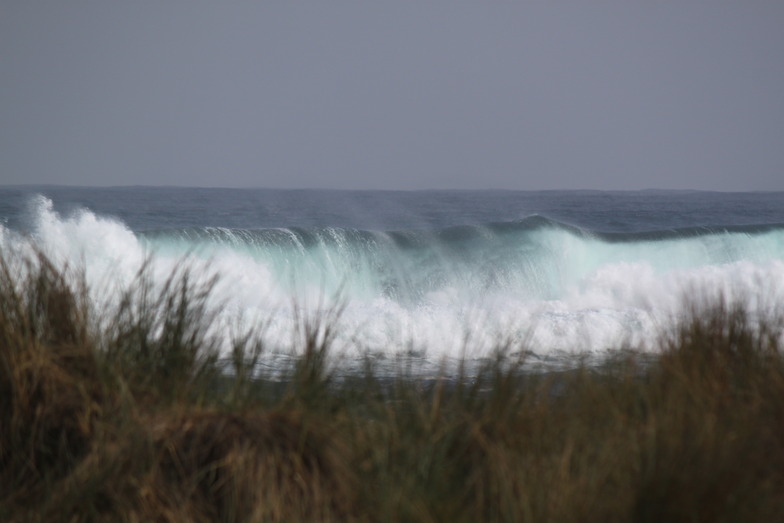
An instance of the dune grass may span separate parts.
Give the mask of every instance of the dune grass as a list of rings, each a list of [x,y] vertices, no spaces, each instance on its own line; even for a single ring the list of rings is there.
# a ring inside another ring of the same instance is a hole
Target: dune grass
[[[499,347],[495,357],[470,376],[462,372],[424,381],[407,375],[403,364],[397,377],[376,375],[370,360],[361,372],[337,379],[328,366],[335,318],[302,320],[302,346],[283,377],[258,374],[258,363],[268,356],[258,336],[236,335],[228,359],[222,359],[209,329],[212,319],[205,304],[210,288],[192,284],[186,271],[173,275],[162,289],[153,288],[143,271],[113,309],[94,313],[84,279],[77,272],[59,269],[41,255],[20,260],[0,257],[0,521],[774,521],[784,519],[784,356],[781,349],[782,318],[772,314],[762,320],[753,319],[744,308],[721,298],[686,307],[684,319],[671,334],[663,332],[655,359],[629,349],[597,366],[545,373],[522,372],[521,347]]]

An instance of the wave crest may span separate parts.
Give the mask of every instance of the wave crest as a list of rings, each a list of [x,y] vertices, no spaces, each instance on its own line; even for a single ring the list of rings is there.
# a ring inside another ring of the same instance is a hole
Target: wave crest
[[[343,344],[351,350],[368,350],[384,353],[417,347],[426,349],[432,357],[459,356],[467,334],[479,357],[500,339],[527,341],[535,351],[605,349],[627,342],[644,343],[675,315],[685,293],[721,291],[725,296],[768,297],[772,303],[784,299],[784,226],[773,224],[737,227],[694,228],[629,234],[585,230],[538,216],[512,221],[429,230],[377,231],[331,227],[258,229],[196,228],[134,232],[118,220],[98,216],[85,208],[60,217],[46,198],[38,197],[31,204],[28,235],[0,228],[0,245],[4,250],[25,245],[39,250],[59,263],[82,267],[97,298],[107,299],[132,280],[142,263],[150,262],[153,277],[162,283],[186,258],[199,278],[219,277],[212,304],[228,326],[238,317],[266,323],[269,342],[281,346],[289,345],[296,315],[293,306],[317,308],[324,298],[339,293],[347,303],[342,320]]]

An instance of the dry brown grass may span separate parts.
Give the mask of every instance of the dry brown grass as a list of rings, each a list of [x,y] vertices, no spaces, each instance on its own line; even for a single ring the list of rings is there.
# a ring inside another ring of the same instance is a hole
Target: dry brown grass
[[[251,337],[238,337],[232,359],[234,378],[223,374],[208,329],[210,318],[204,306],[207,289],[194,288],[182,272],[156,293],[142,275],[109,318],[92,318],[83,280],[40,257],[21,263],[0,259],[0,519],[26,521],[774,521],[784,519],[784,365],[781,315],[752,319],[744,308],[720,299],[691,307],[677,330],[662,337],[660,354],[653,359],[629,350],[595,368],[577,364],[572,370],[539,374],[522,371],[509,346],[475,375],[446,376],[433,381],[375,376],[370,365],[361,374],[336,381],[328,367],[334,317],[303,321],[303,348],[283,383],[254,374],[255,363],[264,358],[263,346]]]
[[[83,287],[77,286],[74,291],[62,275],[44,257],[38,257],[36,267],[31,260],[26,264],[27,274],[21,282],[4,260],[0,258],[0,497],[28,497],[45,483],[66,474],[70,467],[89,451],[96,418],[102,413],[103,391],[99,381],[93,346],[87,328]]]

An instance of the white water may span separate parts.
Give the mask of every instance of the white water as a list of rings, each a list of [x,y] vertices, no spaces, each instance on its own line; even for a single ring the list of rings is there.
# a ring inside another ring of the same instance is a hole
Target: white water
[[[306,317],[321,314],[330,307],[336,289],[344,289],[340,299],[345,305],[338,329],[337,347],[349,356],[364,352],[390,356],[412,350],[432,364],[453,357],[481,358],[504,341],[544,356],[566,352],[611,350],[625,344],[652,347],[658,333],[672,324],[686,297],[717,295],[746,300],[752,312],[761,304],[784,304],[784,232],[777,230],[756,234],[722,233],[654,241],[609,242],[557,228],[538,228],[518,237],[498,237],[487,231],[488,242],[466,259],[456,260],[442,246],[427,245],[413,252],[401,252],[384,233],[375,233],[373,242],[350,246],[338,231],[328,231],[336,239],[307,247],[293,239],[286,244],[254,246],[245,241],[223,242],[188,241],[181,238],[142,238],[121,223],[83,210],[67,216],[57,215],[50,201],[40,196],[31,205],[29,237],[0,227],[0,247],[3,251],[39,249],[59,265],[84,269],[96,310],[105,310],[132,281],[146,259],[154,282],[161,285],[186,258],[193,276],[204,283],[216,274],[219,278],[210,303],[218,313],[217,332],[240,325],[264,324],[264,337],[270,347],[288,351],[297,333],[294,303]],[[419,294],[386,292],[384,281],[391,271]]]

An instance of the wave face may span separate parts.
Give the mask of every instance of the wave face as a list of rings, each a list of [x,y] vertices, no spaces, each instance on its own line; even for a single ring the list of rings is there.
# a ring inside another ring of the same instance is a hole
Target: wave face
[[[656,334],[672,322],[686,296],[723,294],[748,300],[752,309],[761,302],[781,303],[784,296],[784,225],[769,225],[716,228],[692,228],[631,233],[600,233],[559,223],[538,215],[519,220],[428,230],[379,231],[327,227],[250,229],[195,227],[135,232],[121,222],[81,209],[64,216],[55,212],[51,201],[39,196],[32,202],[27,235],[0,227],[0,247],[6,250],[35,246],[58,263],[83,267],[97,299],[110,299],[123,284],[129,284],[143,262],[149,258],[153,278],[161,284],[186,258],[194,275],[206,281],[214,274],[219,278],[213,298],[221,326],[263,321],[268,344],[282,348],[290,346],[298,313],[316,314],[337,297],[346,305],[340,320],[338,346],[348,351],[392,355],[402,351],[424,354],[430,363],[451,357],[481,358],[499,342],[522,344],[542,357],[566,351],[604,351],[626,344],[652,344]]]

